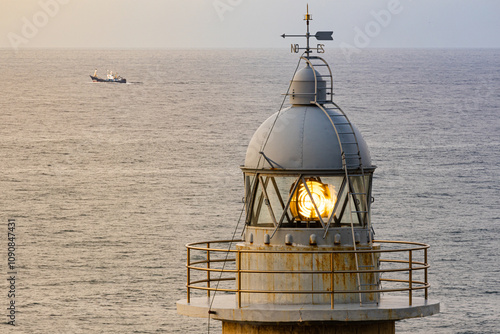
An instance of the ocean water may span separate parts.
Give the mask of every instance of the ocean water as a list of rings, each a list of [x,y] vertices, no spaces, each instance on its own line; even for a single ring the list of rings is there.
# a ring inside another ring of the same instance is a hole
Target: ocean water
[[[176,315],[175,300],[185,298],[185,243],[231,237],[242,208],[243,186],[239,166],[243,163],[247,145],[255,129],[280,107],[298,58],[284,50],[56,50],[0,51],[0,163],[0,314],[6,323],[8,310],[7,219],[16,219],[16,327],[0,323],[0,333],[208,333],[221,332],[218,322]],[[377,238],[430,243],[430,297],[441,301],[440,315],[397,322],[397,333],[498,333],[500,326],[500,260],[498,254],[500,226],[500,50],[363,50],[348,62],[339,50],[327,50],[325,56],[334,71],[336,100],[367,140],[375,166],[373,223]],[[92,83],[89,77],[97,67],[102,76],[108,68],[128,78],[129,85]]]

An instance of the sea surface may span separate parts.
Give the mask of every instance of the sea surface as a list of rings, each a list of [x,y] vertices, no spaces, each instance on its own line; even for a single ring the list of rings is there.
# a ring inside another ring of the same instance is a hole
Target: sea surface
[[[243,181],[240,169],[251,135],[264,120],[279,109],[299,57],[285,50],[71,50],[0,50],[0,295],[1,333],[220,333],[220,323],[177,315],[175,301],[186,297],[185,243],[230,238],[237,226],[242,207]],[[373,163],[377,166],[374,183],[373,225],[378,239],[417,241],[430,244],[430,298],[441,301],[440,315],[397,322],[397,333],[499,333],[500,320],[500,49],[389,49],[366,49],[347,60],[340,50],[328,49],[324,57],[330,62],[335,78],[335,99],[361,131],[370,148]],[[15,219],[16,248],[15,327],[5,324],[10,300],[7,261],[7,219]],[[130,84],[92,83],[89,77],[96,68],[102,77],[108,68],[126,77]]]

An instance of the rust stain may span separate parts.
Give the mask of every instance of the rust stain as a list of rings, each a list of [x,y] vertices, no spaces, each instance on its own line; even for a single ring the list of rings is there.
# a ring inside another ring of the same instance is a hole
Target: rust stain
[[[241,247],[247,249],[256,250],[256,253],[241,253],[241,269],[249,270],[276,271],[322,271],[327,272],[322,274],[276,273],[256,273],[242,274],[241,289],[276,291],[301,291],[305,290],[322,291],[331,291],[331,271],[330,254],[286,253],[277,253],[281,251],[294,251],[301,250],[295,246],[268,245],[260,246]],[[358,288],[357,275],[353,273],[338,273],[338,271],[352,270],[356,269],[355,257],[353,253],[333,253],[334,279],[335,303],[359,302],[359,295],[355,293],[340,293],[346,290],[354,291]],[[241,296],[244,302],[259,303],[330,303],[330,297],[329,293],[319,294],[299,294],[287,293],[281,294],[245,293]],[[361,284],[368,284],[376,281],[376,274],[359,273]],[[358,254],[359,266],[371,265],[371,253]],[[377,293],[362,293],[363,300],[373,300],[377,299]],[[352,250],[352,247],[332,247],[330,248],[322,248],[322,250]],[[270,250],[270,248],[277,251],[276,253],[258,253],[258,250]],[[362,290],[372,290],[378,288],[375,286],[363,286]],[[361,266],[362,271],[370,268]],[[306,246],[303,250],[309,250]]]

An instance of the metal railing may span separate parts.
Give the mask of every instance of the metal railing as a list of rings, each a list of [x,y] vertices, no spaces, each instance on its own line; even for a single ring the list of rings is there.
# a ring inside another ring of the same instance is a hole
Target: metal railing
[[[402,241],[374,240],[373,243],[395,246],[404,246],[400,248],[379,249],[335,250],[307,251],[293,250],[287,251],[265,250],[239,250],[234,248],[235,244],[243,240],[218,240],[192,243],[186,245],[187,249],[187,302],[190,302],[192,290],[204,290],[210,298],[211,291],[215,291],[236,294],[239,309],[242,303],[241,298],[242,294],[317,294],[330,295],[331,308],[334,308],[334,294],[369,293],[385,293],[408,292],[408,305],[411,307],[414,291],[424,290],[424,298],[428,300],[428,270],[429,266],[428,262],[427,251],[430,246],[422,243]],[[330,257],[330,270],[254,270],[241,268],[241,257],[243,253],[266,254],[322,254]],[[288,275],[295,274],[330,275],[330,290],[253,290],[241,288],[241,280],[243,274],[277,274]],[[334,275],[373,274],[390,277],[380,278],[380,282],[390,286],[382,288],[382,283],[376,289],[356,290],[334,290]],[[354,270],[335,270],[334,254],[355,254],[380,254],[380,269]],[[220,282],[237,281],[232,287],[220,286]],[[193,280],[193,272],[202,274],[204,278]],[[415,279],[415,272],[423,272],[423,279]],[[226,245],[226,247],[214,248],[214,244]],[[211,273],[218,273],[215,278]]]

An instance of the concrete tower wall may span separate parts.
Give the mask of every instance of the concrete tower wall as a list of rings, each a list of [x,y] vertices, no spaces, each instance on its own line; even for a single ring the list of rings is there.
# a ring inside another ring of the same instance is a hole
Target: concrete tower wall
[[[355,323],[341,322],[307,323],[283,324],[242,323],[234,322],[223,322],[223,334],[281,334],[285,333],[290,334],[395,334],[395,321],[379,321],[377,322],[357,322]]]
[[[240,244],[236,247],[240,250],[249,250],[272,251],[277,253],[242,253],[239,265],[241,270],[265,271],[296,271],[319,272],[324,271],[329,273],[315,274],[309,273],[305,274],[263,273],[242,273],[241,278],[241,290],[277,291],[331,291],[332,276],[331,271],[331,255],[323,253],[310,254],[306,253],[297,253],[304,251],[340,251],[353,250],[353,247],[323,247],[311,246],[259,245]],[[242,304],[331,304],[331,294],[291,293],[242,293]],[[334,274],[334,292],[343,290],[358,291],[358,278],[356,274],[350,273],[342,274]],[[350,253],[335,253],[333,257],[334,271],[356,270],[355,255]],[[378,254],[363,253],[357,255],[359,270],[378,269]],[[378,290],[376,273],[358,274],[362,290]],[[360,293],[336,293],[334,297],[334,303],[360,303]],[[363,303],[378,301],[378,293],[361,293]],[[374,248],[364,247],[357,247],[364,249],[380,249],[375,244]],[[294,253],[278,253],[279,252],[296,252]],[[376,266],[371,266],[373,261]]]

